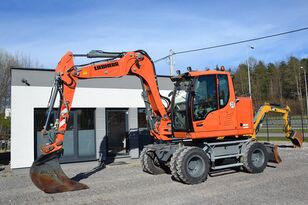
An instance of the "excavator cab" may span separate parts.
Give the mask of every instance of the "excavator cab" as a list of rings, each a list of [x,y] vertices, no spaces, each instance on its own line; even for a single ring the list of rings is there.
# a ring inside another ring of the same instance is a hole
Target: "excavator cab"
[[[253,132],[253,123],[252,102],[249,97],[237,97],[235,96],[231,73],[223,70],[211,70],[207,71],[194,71],[185,73],[171,79],[176,82],[172,102],[172,125],[173,133],[176,138],[205,139],[221,137],[249,135]]]

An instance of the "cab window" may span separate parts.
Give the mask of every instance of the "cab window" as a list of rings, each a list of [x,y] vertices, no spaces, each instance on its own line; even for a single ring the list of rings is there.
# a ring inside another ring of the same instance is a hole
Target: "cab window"
[[[217,90],[216,75],[207,75],[205,76],[201,76],[196,79],[194,89],[193,117],[195,121],[205,119],[205,118],[209,112],[219,109],[218,108]]]
[[[219,108],[222,108],[226,106],[228,102],[229,98],[229,91],[228,80],[228,76],[226,75],[218,75],[219,91]]]

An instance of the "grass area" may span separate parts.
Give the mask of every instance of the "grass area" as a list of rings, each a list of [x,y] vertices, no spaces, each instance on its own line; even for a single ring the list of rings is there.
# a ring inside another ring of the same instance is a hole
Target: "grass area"
[[[295,120],[299,120],[304,119],[302,120],[308,119],[308,116],[304,115],[302,116],[298,115],[294,116],[296,115],[291,115],[291,120],[294,119]],[[282,120],[282,115],[278,114],[277,115],[279,116],[269,116],[269,118],[267,119],[272,120]]]
[[[283,128],[270,128],[268,129],[269,133],[278,133],[282,132],[281,133],[283,132]],[[266,127],[262,127],[259,131],[259,133],[267,133],[267,131]],[[308,128],[304,128],[304,132],[308,134]],[[296,131],[300,131],[301,133],[302,129],[294,129]]]
[[[269,141],[289,141],[287,138],[283,137],[269,137]],[[267,137],[257,137],[257,140],[262,141],[267,141]],[[308,142],[308,137],[305,137],[304,142]]]

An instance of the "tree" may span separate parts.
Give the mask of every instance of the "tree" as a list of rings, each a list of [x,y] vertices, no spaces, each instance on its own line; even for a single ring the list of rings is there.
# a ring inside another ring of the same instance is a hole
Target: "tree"
[[[306,69],[307,77],[308,79],[308,59],[299,60],[298,58],[292,56],[286,61],[282,61],[274,63],[265,64],[263,61],[257,61],[251,57],[249,60],[251,79],[253,103],[256,105],[264,103],[264,102],[277,103],[290,106],[293,114],[299,114],[304,113],[303,104],[305,97],[305,90],[303,70],[299,68],[302,66]],[[245,95],[247,96],[248,92],[247,64],[244,63],[239,65],[238,69],[233,73],[234,79],[234,86],[238,96]]]
[[[5,107],[9,106],[10,102],[10,90],[11,76],[10,71],[11,67],[29,67],[33,65],[29,57],[27,57],[21,54],[12,55],[7,52],[3,50],[0,50],[0,113],[3,113]]]

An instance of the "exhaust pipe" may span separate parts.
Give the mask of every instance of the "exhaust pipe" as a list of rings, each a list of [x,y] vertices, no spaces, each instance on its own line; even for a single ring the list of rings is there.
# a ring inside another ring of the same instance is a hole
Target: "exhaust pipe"
[[[38,159],[34,161],[30,169],[30,174],[32,181],[38,188],[46,193],[59,193],[63,192],[80,190],[90,188],[86,185],[70,179],[66,175],[63,171],[59,163],[59,159],[63,152],[63,149],[62,149],[47,155],[41,155]]]

